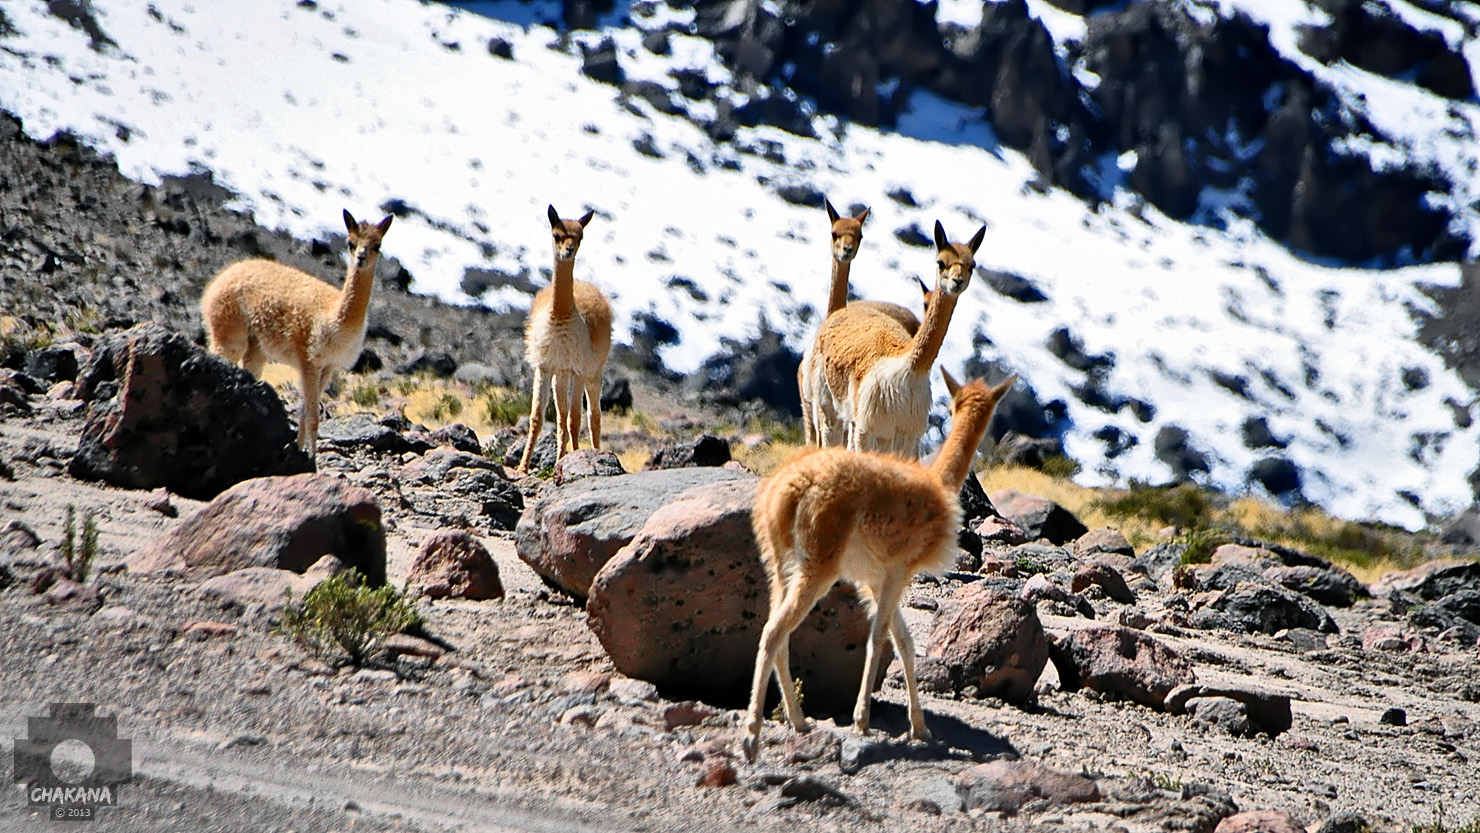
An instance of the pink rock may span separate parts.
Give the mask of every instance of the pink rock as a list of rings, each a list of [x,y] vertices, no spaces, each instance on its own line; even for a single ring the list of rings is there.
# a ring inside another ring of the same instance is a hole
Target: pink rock
[[[1250,547],[1234,544],[1224,544],[1214,550],[1210,563],[1214,566],[1235,566],[1258,574],[1272,567],[1285,567],[1283,560],[1271,551],[1262,548]]]
[[[1103,527],[1088,532],[1074,542],[1073,549],[1076,555],[1082,558],[1101,553],[1117,554],[1129,557],[1134,555],[1134,549],[1118,529]]]
[[[1167,695],[1177,686],[1196,682],[1192,665],[1173,649],[1144,632],[1116,626],[1097,626],[1073,632],[1051,644],[1051,656],[1058,671],[1063,690],[1070,692],[1084,686],[1103,693],[1113,693],[1160,711]]]
[[[1121,573],[1110,566],[1100,563],[1090,563],[1080,567],[1072,578],[1070,588],[1073,593],[1082,593],[1093,585],[1102,589],[1106,597],[1121,604],[1134,604],[1137,596],[1127,585]]]
[[[1280,811],[1257,810],[1237,813],[1221,820],[1213,833],[1306,833],[1304,826],[1290,814]]]
[[[1048,660],[1049,645],[1036,611],[1028,602],[984,584],[974,583],[958,589],[939,610],[930,634],[925,653],[944,662],[955,691],[974,685],[982,696],[996,696],[1019,703],[1032,695],[1034,685]]]
[[[997,516],[989,516],[981,521],[974,530],[979,537],[985,542],[1003,543],[1010,546],[1014,546],[1026,543],[1028,539],[1023,529],[1008,519]]]
[[[412,565],[407,580],[414,591],[431,599],[456,598],[483,600],[504,598],[504,591],[497,566],[486,548],[471,534],[463,530],[438,532],[423,543]]]
[[[706,719],[719,714],[718,710],[696,701],[686,701],[667,706],[663,711],[663,718],[665,726],[669,731],[680,727],[698,725]]]
[[[187,634],[198,633],[208,637],[231,636],[235,635],[238,630],[236,625],[214,621],[191,621],[184,624],[182,631]]]
[[[276,568],[302,573],[326,554],[332,554],[345,564],[357,568],[372,587],[385,583],[385,540],[379,507],[372,493],[328,474],[303,474],[247,480],[226,490],[186,520],[130,557],[128,564],[132,573],[188,572],[199,579],[213,577],[244,568]]]
[[[1030,801],[1041,799],[1053,805],[1062,805],[1098,801],[1102,795],[1094,781],[1084,775],[1050,769],[1037,762],[1022,760],[1013,761],[999,760],[971,767],[957,775],[957,786],[967,810],[976,809],[1014,814]]]

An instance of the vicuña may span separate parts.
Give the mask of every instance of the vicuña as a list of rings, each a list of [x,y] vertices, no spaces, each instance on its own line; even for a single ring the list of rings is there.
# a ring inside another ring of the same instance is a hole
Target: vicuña
[[[893,317],[854,303],[830,315],[817,338],[816,349],[839,421],[845,430],[847,448],[857,451],[882,451],[914,457],[918,452],[918,444],[926,428],[931,400],[929,374],[940,349],[959,297],[969,284],[974,268],[974,256],[984,239],[986,229],[984,225],[967,244],[949,243],[939,221],[934,224],[937,274],[936,291],[930,296],[922,324],[913,335]]]
[[[335,369],[349,369],[357,360],[363,347],[376,266],[382,241],[393,220],[389,215],[377,224],[357,221],[346,209],[343,213],[350,247],[348,274],[340,289],[297,269],[265,259],[243,259],[225,268],[209,283],[202,297],[202,314],[210,350],[239,365],[258,378],[268,360],[285,363],[298,371],[302,396],[298,443],[311,456],[315,455],[321,397]]]
[[[818,450],[795,459],[761,483],[751,519],[770,587],[770,611],[758,647],[743,752],[752,761],[758,749],[767,684],[774,669],[787,717],[796,731],[807,731],[811,725],[800,709],[789,666],[789,637],[816,603],[840,578],[854,583],[873,609],[870,634],[853,727],[862,735],[868,732],[872,681],[877,677],[884,637],[890,636],[904,668],[912,739],[929,740],[916,686],[914,645],[899,608],[903,593],[916,573],[942,571],[954,562],[960,523],[959,493],[996,405],[1017,377],[990,388],[978,380],[961,386],[942,371],[952,398],[952,429],[936,459],[927,467],[917,461],[876,453],[856,453],[836,448]]]
[[[526,329],[526,357],[533,370],[533,386],[528,439],[518,469],[527,474],[542,428],[545,409],[553,389],[556,414],[556,432],[559,437],[557,458],[578,447],[582,393],[589,413],[591,447],[600,449],[600,397],[602,372],[610,350],[612,315],[606,296],[592,284],[574,279],[574,263],[585,229],[595,213],[589,210],[577,220],[562,220],[554,207],[549,205],[547,215],[551,225],[554,250],[553,282],[534,297]]]

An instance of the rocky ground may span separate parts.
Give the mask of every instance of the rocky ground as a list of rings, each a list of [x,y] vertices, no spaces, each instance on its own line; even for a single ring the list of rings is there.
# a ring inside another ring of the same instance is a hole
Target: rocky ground
[[[1327,601],[1279,590],[1302,557],[1270,549],[1227,550],[1210,566],[1177,572],[1175,549],[1130,554],[1106,535],[1012,544],[1011,524],[987,524],[982,558],[964,557],[960,572],[914,584],[905,610],[922,651],[941,622],[960,613],[965,587],[1041,623],[1059,653],[1021,696],[988,697],[941,656],[928,665],[925,709],[937,743],[905,743],[902,685],[893,672],[877,697],[874,739],[861,743],[829,721],[804,738],[772,722],[757,763],[737,759],[740,712],[695,702],[619,673],[573,596],[553,589],[518,554],[511,516],[484,496],[493,492],[528,509],[556,488],[464,457],[455,476],[420,477],[444,452],[413,443],[377,449],[364,432],[322,442],[318,472],[373,494],[383,522],[387,579],[401,587],[426,540],[454,528],[467,531],[493,555],[505,593],[501,600],[423,599],[424,638],[403,638],[367,669],[328,665],[277,633],[278,597],[241,588],[213,593],[199,575],[145,574],[138,559],[208,505],[179,495],[104,486],[69,474],[90,409],[76,385],[36,386],[30,373],[0,387],[0,613],[0,737],[20,739],[51,702],[95,702],[133,743],[136,778],[97,830],[766,830],[782,824],[841,830],[959,829],[979,827],[1206,831],[1237,811],[1283,811],[1308,829],[1355,830],[1354,812],[1373,829],[1404,829],[1438,819],[1455,828],[1480,815],[1480,652],[1466,622],[1432,613],[1422,573],[1361,592],[1319,566]],[[257,229],[199,180],[138,187],[64,140],[40,147],[23,140],[13,122],[0,121],[0,307],[4,316],[76,332],[80,354],[96,346],[95,333],[153,320],[195,339],[200,330],[193,303],[206,276],[253,248],[331,276],[336,241],[296,243]],[[394,264],[383,264],[372,349],[390,367],[440,348],[514,376],[519,322],[481,311],[441,308],[396,288]],[[1094,626],[1123,625],[1139,656],[1117,682],[1064,680],[1057,661],[1093,676],[1071,656],[1094,645]],[[67,507],[99,521],[99,568],[81,588],[54,578]],[[633,373],[640,395],[684,414],[689,438],[717,415],[689,408],[663,381]],[[19,788],[0,792],[5,828],[40,823]],[[1460,566],[1456,586],[1430,595],[1472,603],[1480,581]],[[1183,704],[1158,681],[1197,678],[1202,705]],[[1289,728],[1258,708],[1289,697]],[[1289,830],[1268,819],[1239,829]]]

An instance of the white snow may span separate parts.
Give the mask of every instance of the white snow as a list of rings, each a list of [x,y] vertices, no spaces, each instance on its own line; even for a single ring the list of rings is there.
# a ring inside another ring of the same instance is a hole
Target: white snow
[[[775,143],[783,162],[717,145],[686,119],[660,115],[639,99],[630,113],[613,88],[580,75],[580,45],[611,36],[627,75],[675,87],[669,67],[700,68],[716,83],[729,79],[702,39],[675,35],[668,58],[649,54],[633,29],[580,34],[559,52],[558,4],[467,3],[499,19],[414,0],[356,0],[301,7],[290,0],[256,0],[223,8],[196,0],[92,0],[100,25],[119,46],[92,50],[86,35],[49,15],[44,0],[14,0],[5,12],[19,33],[0,42],[0,107],[18,114],[33,137],[68,129],[115,156],[125,174],[150,183],[167,174],[208,168],[262,224],[308,237],[337,233],[341,207],[372,218],[387,199],[402,199],[418,213],[398,219],[385,247],[416,276],[413,289],[465,304],[459,284],[466,267],[535,272],[549,267],[547,203],[569,216],[595,208],[576,273],[610,292],[621,339],[637,313],[649,310],[678,327],[682,340],[663,355],[676,371],[692,370],[726,338],[753,334],[762,316],[801,349],[827,292],[827,221],[822,211],[788,204],[773,193],[777,183],[811,183],[841,208],[857,202],[873,207],[852,279],[860,296],[918,305],[915,277],[932,278],[934,252],[901,244],[892,232],[915,224],[928,237],[937,218],[957,241],[988,225],[978,264],[1027,276],[1051,299],[1029,306],[999,296],[981,279],[964,294],[941,355],[942,365],[959,370],[980,331],[992,342],[982,353],[1018,371],[1042,401],[1063,400],[1070,416],[1067,451],[1087,465],[1083,483],[1167,478],[1152,449],[1158,429],[1180,425],[1214,461],[1212,484],[1236,490],[1258,454],[1239,442],[1243,419],[1263,416],[1306,475],[1305,494],[1339,516],[1417,526],[1472,502],[1466,475],[1480,464],[1480,420],[1459,429],[1447,401],[1469,410],[1475,394],[1416,340],[1411,310],[1431,307],[1420,284],[1455,285],[1460,273],[1452,264],[1379,271],[1327,268],[1296,257],[1240,221],[1223,231],[1171,222],[1123,190],[1097,212],[1069,195],[1026,187],[1037,177],[1021,154],[1002,148],[978,115],[922,93],[897,131],[870,130],[818,117],[818,141],[767,128],[741,131],[736,146]],[[1352,152],[1397,154],[1438,165],[1460,184],[1448,199],[1474,239],[1480,239],[1474,208],[1474,104],[1446,102],[1342,65],[1327,69],[1294,52],[1294,26],[1319,17],[1308,6],[1270,0],[1218,0],[1221,14],[1237,8],[1271,24],[1279,49],[1331,82],[1404,146]],[[1086,381],[1043,347],[1058,327],[1068,327],[1090,354],[1115,353],[1100,385],[1108,394],[1149,401],[1156,413],[1144,424],[1126,407],[1112,414],[1083,405],[1070,390]],[[1111,461],[1094,433],[1109,425],[1135,436],[1138,444]],[[480,299],[493,306],[527,307],[528,295],[507,288]],[[1248,399],[1213,383],[1213,371],[1246,379]],[[1056,38],[1082,37],[1083,20],[1054,17]],[[965,20],[980,3],[950,0],[941,15]],[[493,36],[513,44],[515,61],[488,54]],[[1399,380],[1405,368],[1422,371],[1429,383],[1411,390]],[[910,208],[884,195],[902,186],[920,205]],[[1124,162],[1111,159],[1101,173],[1113,185]],[[646,135],[663,159],[633,150]],[[1240,195],[1208,194],[1205,208]]]

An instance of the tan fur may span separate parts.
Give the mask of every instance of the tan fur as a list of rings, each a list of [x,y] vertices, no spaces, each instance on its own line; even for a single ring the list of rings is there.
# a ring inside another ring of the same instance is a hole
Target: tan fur
[[[978,381],[959,387],[946,375],[953,399],[953,425],[938,458],[930,467],[892,456],[824,448],[793,460],[761,483],[751,518],[770,586],[770,609],[757,652],[747,730],[741,748],[753,760],[758,746],[766,688],[774,669],[788,719],[799,732],[810,728],[796,697],[789,666],[789,636],[837,580],[852,581],[873,605],[871,630],[854,722],[856,732],[868,733],[871,685],[876,676],[885,635],[891,638],[903,664],[913,739],[929,740],[915,680],[913,641],[898,609],[902,595],[916,573],[944,571],[954,560],[960,523],[959,492],[996,404],[1015,381],[1015,377],[991,389]]]
[[[263,366],[270,360],[288,364],[298,371],[303,399],[299,421],[299,445],[313,457],[316,445],[320,400],[334,369],[352,367],[363,349],[368,309],[381,242],[393,219],[389,215],[378,224],[356,221],[347,210],[343,214],[351,249],[345,285],[338,289],[297,269],[268,260],[248,259],[229,265],[210,282],[202,296],[202,315],[210,350],[239,365],[260,379]]]
[[[985,236],[985,226],[966,244],[949,243],[939,222],[935,226],[937,253],[937,283],[919,330],[912,334],[896,319],[872,309],[853,304],[829,316],[818,336],[815,351],[822,365],[823,379],[837,413],[834,423],[846,434],[846,447],[856,451],[876,450],[914,457],[927,424],[930,399],[928,375],[939,350],[960,294],[969,284],[974,268],[974,255]],[[820,439],[829,432],[830,426],[819,418],[817,431]]]
[[[817,359],[816,338],[805,350],[798,371],[798,383],[803,422],[804,440],[810,446],[842,445],[844,437],[838,421],[833,392],[826,383],[821,362]],[[856,217],[841,217],[828,200],[824,203],[831,225],[832,272],[827,309],[823,320],[847,306],[848,280],[851,264],[861,245],[862,226],[869,213],[867,207]],[[912,336],[919,328],[919,319],[914,313],[897,304],[874,301],[856,301],[851,306],[872,310],[897,320]]]
[[[518,470],[527,474],[542,426],[545,408],[553,391],[559,439],[557,458],[578,447],[583,395],[589,415],[591,447],[600,449],[600,392],[602,371],[610,351],[612,315],[608,300],[596,286],[573,278],[575,258],[583,238],[584,229],[595,213],[590,211],[577,220],[562,220],[552,205],[548,208],[555,258],[552,283],[537,294],[532,304],[526,329],[526,356],[534,374],[529,434]]]

